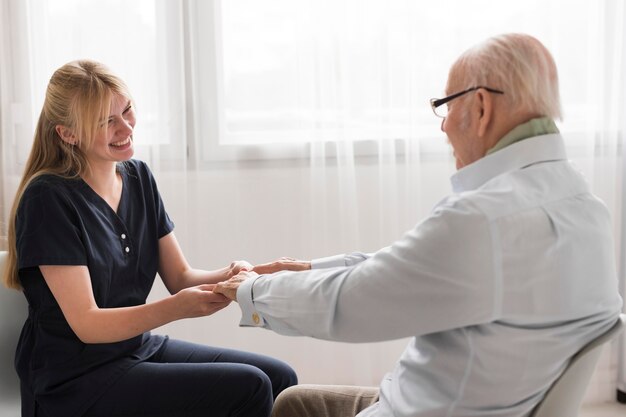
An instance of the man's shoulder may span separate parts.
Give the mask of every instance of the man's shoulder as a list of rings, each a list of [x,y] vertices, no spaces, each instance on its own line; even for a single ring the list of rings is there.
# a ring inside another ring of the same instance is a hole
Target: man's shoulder
[[[538,163],[522,168],[503,173],[493,178],[478,189],[460,194],[459,199],[465,204],[476,208],[492,219],[531,209],[561,202],[583,194],[591,195],[590,189],[582,174],[568,160],[560,160]]]
[[[479,203],[480,199],[479,192],[476,190],[453,194],[446,197],[437,204],[431,213],[431,217],[443,218],[448,222],[453,223],[455,218],[460,219],[464,222],[481,223],[488,219],[487,213],[484,209],[482,204]]]

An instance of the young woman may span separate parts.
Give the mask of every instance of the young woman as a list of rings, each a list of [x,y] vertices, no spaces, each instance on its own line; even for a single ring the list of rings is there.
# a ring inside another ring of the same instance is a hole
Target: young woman
[[[150,330],[175,320],[212,314],[229,305],[227,298],[212,292],[214,284],[252,267],[242,260],[215,271],[192,270],[181,251],[152,174],[145,163],[132,159],[135,116],[132,99],[125,84],[100,63],[76,60],[61,67],[52,76],[35,133],[34,142],[16,198],[9,223],[9,266],[4,279],[9,287],[23,290],[29,304],[29,316],[22,331],[16,354],[16,366],[21,382],[23,416],[71,417],[86,416],[269,416],[274,397],[297,380],[292,368],[278,360],[250,353],[197,345],[150,334]],[[172,295],[160,301],[145,303],[157,272]]]

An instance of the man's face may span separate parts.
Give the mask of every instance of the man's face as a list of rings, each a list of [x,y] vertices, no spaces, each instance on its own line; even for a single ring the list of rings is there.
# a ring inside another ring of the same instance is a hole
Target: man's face
[[[441,130],[446,134],[449,142],[453,149],[453,153],[456,161],[456,168],[459,169],[469,164],[474,161],[474,148],[478,139],[472,133],[472,123],[470,110],[470,106],[474,97],[474,93],[469,93],[453,100],[447,103],[448,107],[447,117],[443,119],[441,126]],[[468,88],[461,81],[459,70],[455,71],[451,71],[446,88],[446,96]]]

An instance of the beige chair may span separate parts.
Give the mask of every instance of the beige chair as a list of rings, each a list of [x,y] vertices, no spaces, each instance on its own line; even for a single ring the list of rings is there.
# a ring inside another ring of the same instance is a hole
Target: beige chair
[[[619,319],[611,329],[588,344],[573,357],[565,370],[548,391],[545,397],[532,413],[531,417],[574,417],[578,416],[579,409],[588,385],[600,356],[603,346],[615,338],[626,325],[626,314],[621,314]]]
[[[0,283],[0,333],[1,337],[0,350],[0,416],[7,417],[17,417],[21,414],[20,407],[19,380],[14,368],[14,362],[15,350],[22,327],[28,314],[28,306],[23,294],[17,291],[8,289]],[[4,273],[5,264],[7,256],[7,252],[0,251],[0,273]]]

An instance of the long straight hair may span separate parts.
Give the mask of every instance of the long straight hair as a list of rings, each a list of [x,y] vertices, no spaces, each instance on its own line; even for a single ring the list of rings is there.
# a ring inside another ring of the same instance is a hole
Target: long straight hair
[[[43,106],[35,131],[33,145],[10,212],[8,228],[8,260],[3,279],[5,286],[18,290],[22,288],[19,279],[15,223],[20,201],[28,185],[36,178],[46,173],[66,178],[77,178],[83,176],[91,168],[83,150],[90,147],[96,135],[108,125],[102,122],[108,120],[111,101],[116,93],[131,98],[125,83],[102,64],[88,60],[80,60],[68,63],[56,70],[49,81]],[[70,129],[76,139],[75,143],[69,143],[63,140],[56,131],[57,125]]]

